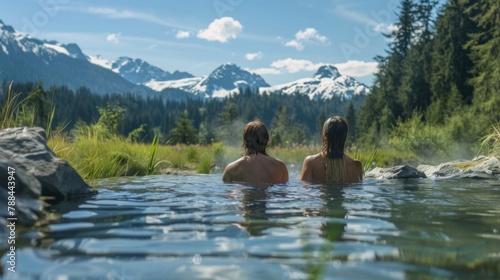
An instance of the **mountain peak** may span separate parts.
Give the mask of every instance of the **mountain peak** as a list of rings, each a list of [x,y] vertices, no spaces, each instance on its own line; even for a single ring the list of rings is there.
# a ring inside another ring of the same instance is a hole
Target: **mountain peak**
[[[236,71],[238,72],[243,71],[240,67],[233,63],[225,63],[221,65],[214,70],[213,73],[215,72],[226,71],[232,72]]]
[[[231,90],[235,88],[246,87],[254,88],[263,87],[267,87],[269,86],[261,76],[257,74],[247,71],[241,68],[237,65],[233,63],[225,63],[215,69],[201,84],[202,86],[206,86],[209,92],[211,92],[217,88],[227,90]]]
[[[331,65],[323,65],[319,67],[317,71],[314,75],[313,77],[317,79],[328,78],[334,79],[339,77],[341,76],[338,70],[335,66]]]
[[[1,31],[5,31],[9,32],[14,33],[15,31],[13,27],[5,24],[4,23],[1,19],[0,22],[0,29]]]
[[[341,75],[336,67],[332,65],[324,65],[320,67],[312,78],[305,78],[289,83],[261,89],[259,93],[275,93],[273,92],[284,94],[302,94],[307,96],[312,100],[330,99],[336,96],[349,99],[356,95],[364,95],[369,94],[370,90],[366,86],[354,79],[345,75]]]

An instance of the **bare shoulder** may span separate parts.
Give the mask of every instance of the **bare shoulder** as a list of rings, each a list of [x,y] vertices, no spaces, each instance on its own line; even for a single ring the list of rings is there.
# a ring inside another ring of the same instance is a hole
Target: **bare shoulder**
[[[346,162],[349,167],[350,172],[358,179],[355,180],[362,180],[363,174],[363,167],[361,161],[355,159],[349,158],[351,157],[346,156]]]
[[[239,176],[241,172],[240,171],[241,168],[245,161],[244,157],[241,158],[232,162],[227,165],[223,173],[223,177],[222,178],[224,182],[230,182],[235,180],[237,176]]]
[[[304,162],[311,162],[315,161],[322,160],[321,152],[317,154],[307,156],[304,160]]]
[[[286,183],[289,179],[288,168],[287,168],[285,163],[281,160],[276,158],[274,158],[276,164],[278,168],[279,175],[277,176],[281,179],[278,180],[279,183]]]
[[[362,164],[360,160],[354,159],[348,156],[346,156],[346,163],[351,166],[358,168],[362,168]]]

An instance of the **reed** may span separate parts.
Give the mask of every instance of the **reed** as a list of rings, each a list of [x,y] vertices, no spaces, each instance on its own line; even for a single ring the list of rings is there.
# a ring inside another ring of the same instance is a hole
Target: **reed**
[[[8,128],[17,126],[17,113],[22,104],[26,100],[19,100],[21,93],[14,94],[12,91],[12,82],[7,89],[6,98],[4,105],[0,105],[0,129]]]
[[[157,153],[158,147],[158,140],[157,135],[155,135],[152,142],[151,147],[147,170],[147,175],[149,175],[154,174],[155,168],[157,165],[155,162],[155,158]]]

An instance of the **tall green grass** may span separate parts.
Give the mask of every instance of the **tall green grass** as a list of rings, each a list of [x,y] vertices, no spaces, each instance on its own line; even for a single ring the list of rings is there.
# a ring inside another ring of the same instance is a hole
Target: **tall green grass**
[[[66,159],[84,179],[89,180],[101,178],[125,176],[138,176],[171,173],[207,173],[218,172],[213,168],[226,162],[221,158],[225,151],[224,146],[218,142],[207,146],[181,145],[171,146],[158,144],[157,140],[150,144],[132,142],[122,137],[114,135],[103,137],[91,129],[85,129],[82,134],[69,136],[62,134],[55,134],[48,142],[49,147],[61,158]]]
[[[26,97],[22,99],[22,93],[13,93],[13,83],[10,83],[5,94],[5,100],[3,105],[0,104],[0,129],[26,126],[31,127],[35,125],[37,118],[37,109],[27,104],[31,101],[41,97],[39,96],[44,93],[38,87],[29,92]],[[50,111],[46,119],[42,125],[45,127],[47,137],[51,137],[51,129],[55,114],[55,106],[51,106]],[[61,126],[61,130],[65,127],[64,126]]]
[[[18,111],[22,104],[23,100],[19,100],[21,93],[14,94],[12,91],[12,82],[7,89],[5,104],[2,106],[0,103],[0,129],[3,129],[17,126],[18,122],[17,121],[17,115]]]
[[[481,146],[480,153],[488,154],[492,156],[499,157],[500,157],[500,123],[499,123],[492,125],[492,126],[489,133],[481,139]]]

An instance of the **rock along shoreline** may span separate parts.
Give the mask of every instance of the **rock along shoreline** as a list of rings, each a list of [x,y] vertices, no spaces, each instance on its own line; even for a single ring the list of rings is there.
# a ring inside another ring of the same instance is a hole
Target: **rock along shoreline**
[[[7,220],[10,224],[14,220],[17,226],[32,226],[42,214],[43,203],[40,197],[44,197],[44,201],[55,202],[83,196],[92,195],[96,193],[66,161],[58,158],[46,143],[45,129],[38,127],[29,128],[22,127],[4,129],[0,131],[0,200],[5,202],[0,209],[0,249],[7,247]]]
[[[367,172],[364,178],[370,178],[382,180],[391,179],[427,178],[436,179],[463,179],[467,178],[476,179],[500,179],[500,160],[495,157],[478,156],[472,160],[461,160],[446,162],[435,166],[431,165],[420,165],[415,168],[407,165],[401,165],[388,168],[375,168]]]

